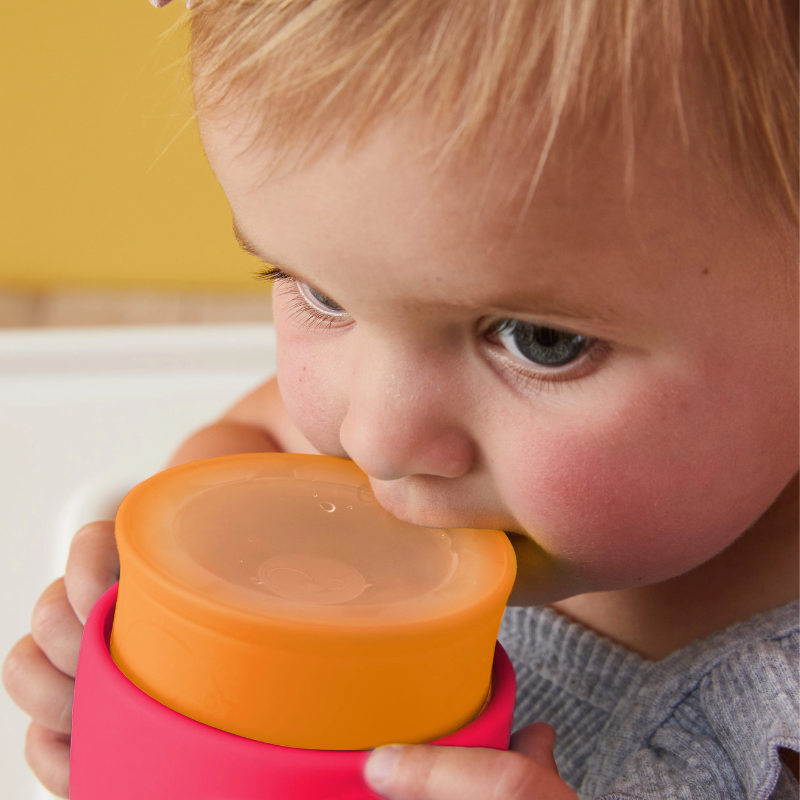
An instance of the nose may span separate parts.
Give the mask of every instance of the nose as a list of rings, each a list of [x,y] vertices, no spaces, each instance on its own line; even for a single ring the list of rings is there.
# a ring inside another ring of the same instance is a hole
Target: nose
[[[432,352],[423,345],[401,351],[374,343],[353,354],[348,410],[340,427],[340,441],[346,452],[371,477],[385,482],[413,475],[427,475],[456,478],[468,472],[476,460],[476,446],[469,432],[466,412],[469,402],[454,359]]]

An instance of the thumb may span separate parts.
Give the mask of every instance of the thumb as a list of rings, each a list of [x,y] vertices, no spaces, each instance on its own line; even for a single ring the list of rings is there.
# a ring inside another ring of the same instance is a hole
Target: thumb
[[[554,728],[547,723],[537,722],[520,729],[512,736],[510,750],[522,754],[547,771],[552,772],[558,775],[558,770],[554,759],[553,752],[556,736]]]
[[[374,751],[366,763],[364,776],[369,786],[380,796],[389,800],[484,800],[491,797],[507,800],[578,800],[577,796],[559,777],[552,758],[552,745],[554,734],[549,726],[544,725],[537,731],[528,729],[522,740],[531,747],[528,752],[510,752],[481,748],[415,745],[411,746],[385,746]],[[547,766],[540,765],[538,758],[547,759]]]

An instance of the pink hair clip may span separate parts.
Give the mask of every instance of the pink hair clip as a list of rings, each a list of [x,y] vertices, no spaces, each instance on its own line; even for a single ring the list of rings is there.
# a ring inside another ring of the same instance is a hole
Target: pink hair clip
[[[152,5],[157,8],[161,8],[167,5],[172,0],[150,0]],[[192,0],[185,0],[187,9],[191,10],[196,3]]]

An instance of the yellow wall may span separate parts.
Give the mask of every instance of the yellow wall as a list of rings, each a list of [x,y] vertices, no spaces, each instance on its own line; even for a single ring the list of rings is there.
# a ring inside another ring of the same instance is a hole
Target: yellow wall
[[[188,40],[183,29],[164,35],[185,12],[180,1],[157,12],[146,0],[47,0],[43,3],[4,0],[0,22],[0,285],[30,286],[77,285],[185,286],[260,289],[251,276],[257,264],[239,250],[232,235],[228,206],[203,155],[194,123],[174,138],[190,115],[184,67],[178,63]]]

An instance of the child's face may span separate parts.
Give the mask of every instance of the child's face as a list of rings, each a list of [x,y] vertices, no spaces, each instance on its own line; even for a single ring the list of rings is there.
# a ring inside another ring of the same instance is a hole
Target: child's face
[[[529,165],[501,159],[490,181],[484,171],[452,168],[431,172],[431,158],[410,147],[408,130],[385,128],[352,157],[331,151],[304,168],[272,175],[265,150],[244,150],[231,129],[206,121],[202,128],[209,157],[230,201],[241,236],[263,257],[299,281],[278,280],[274,303],[279,346],[279,381],[285,405],[299,429],[323,453],[350,457],[369,474],[380,503],[401,519],[428,526],[497,528],[529,535],[542,547],[531,589],[516,602],[546,603],[577,593],[644,585],[686,572],[726,547],[765,511],[795,471],[797,460],[797,321],[793,235],[735,206],[678,147],[652,141],[638,150],[634,195],[625,194],[623,155],[612,145],[569,158],[555,151],[524,217],[506,195]]]

